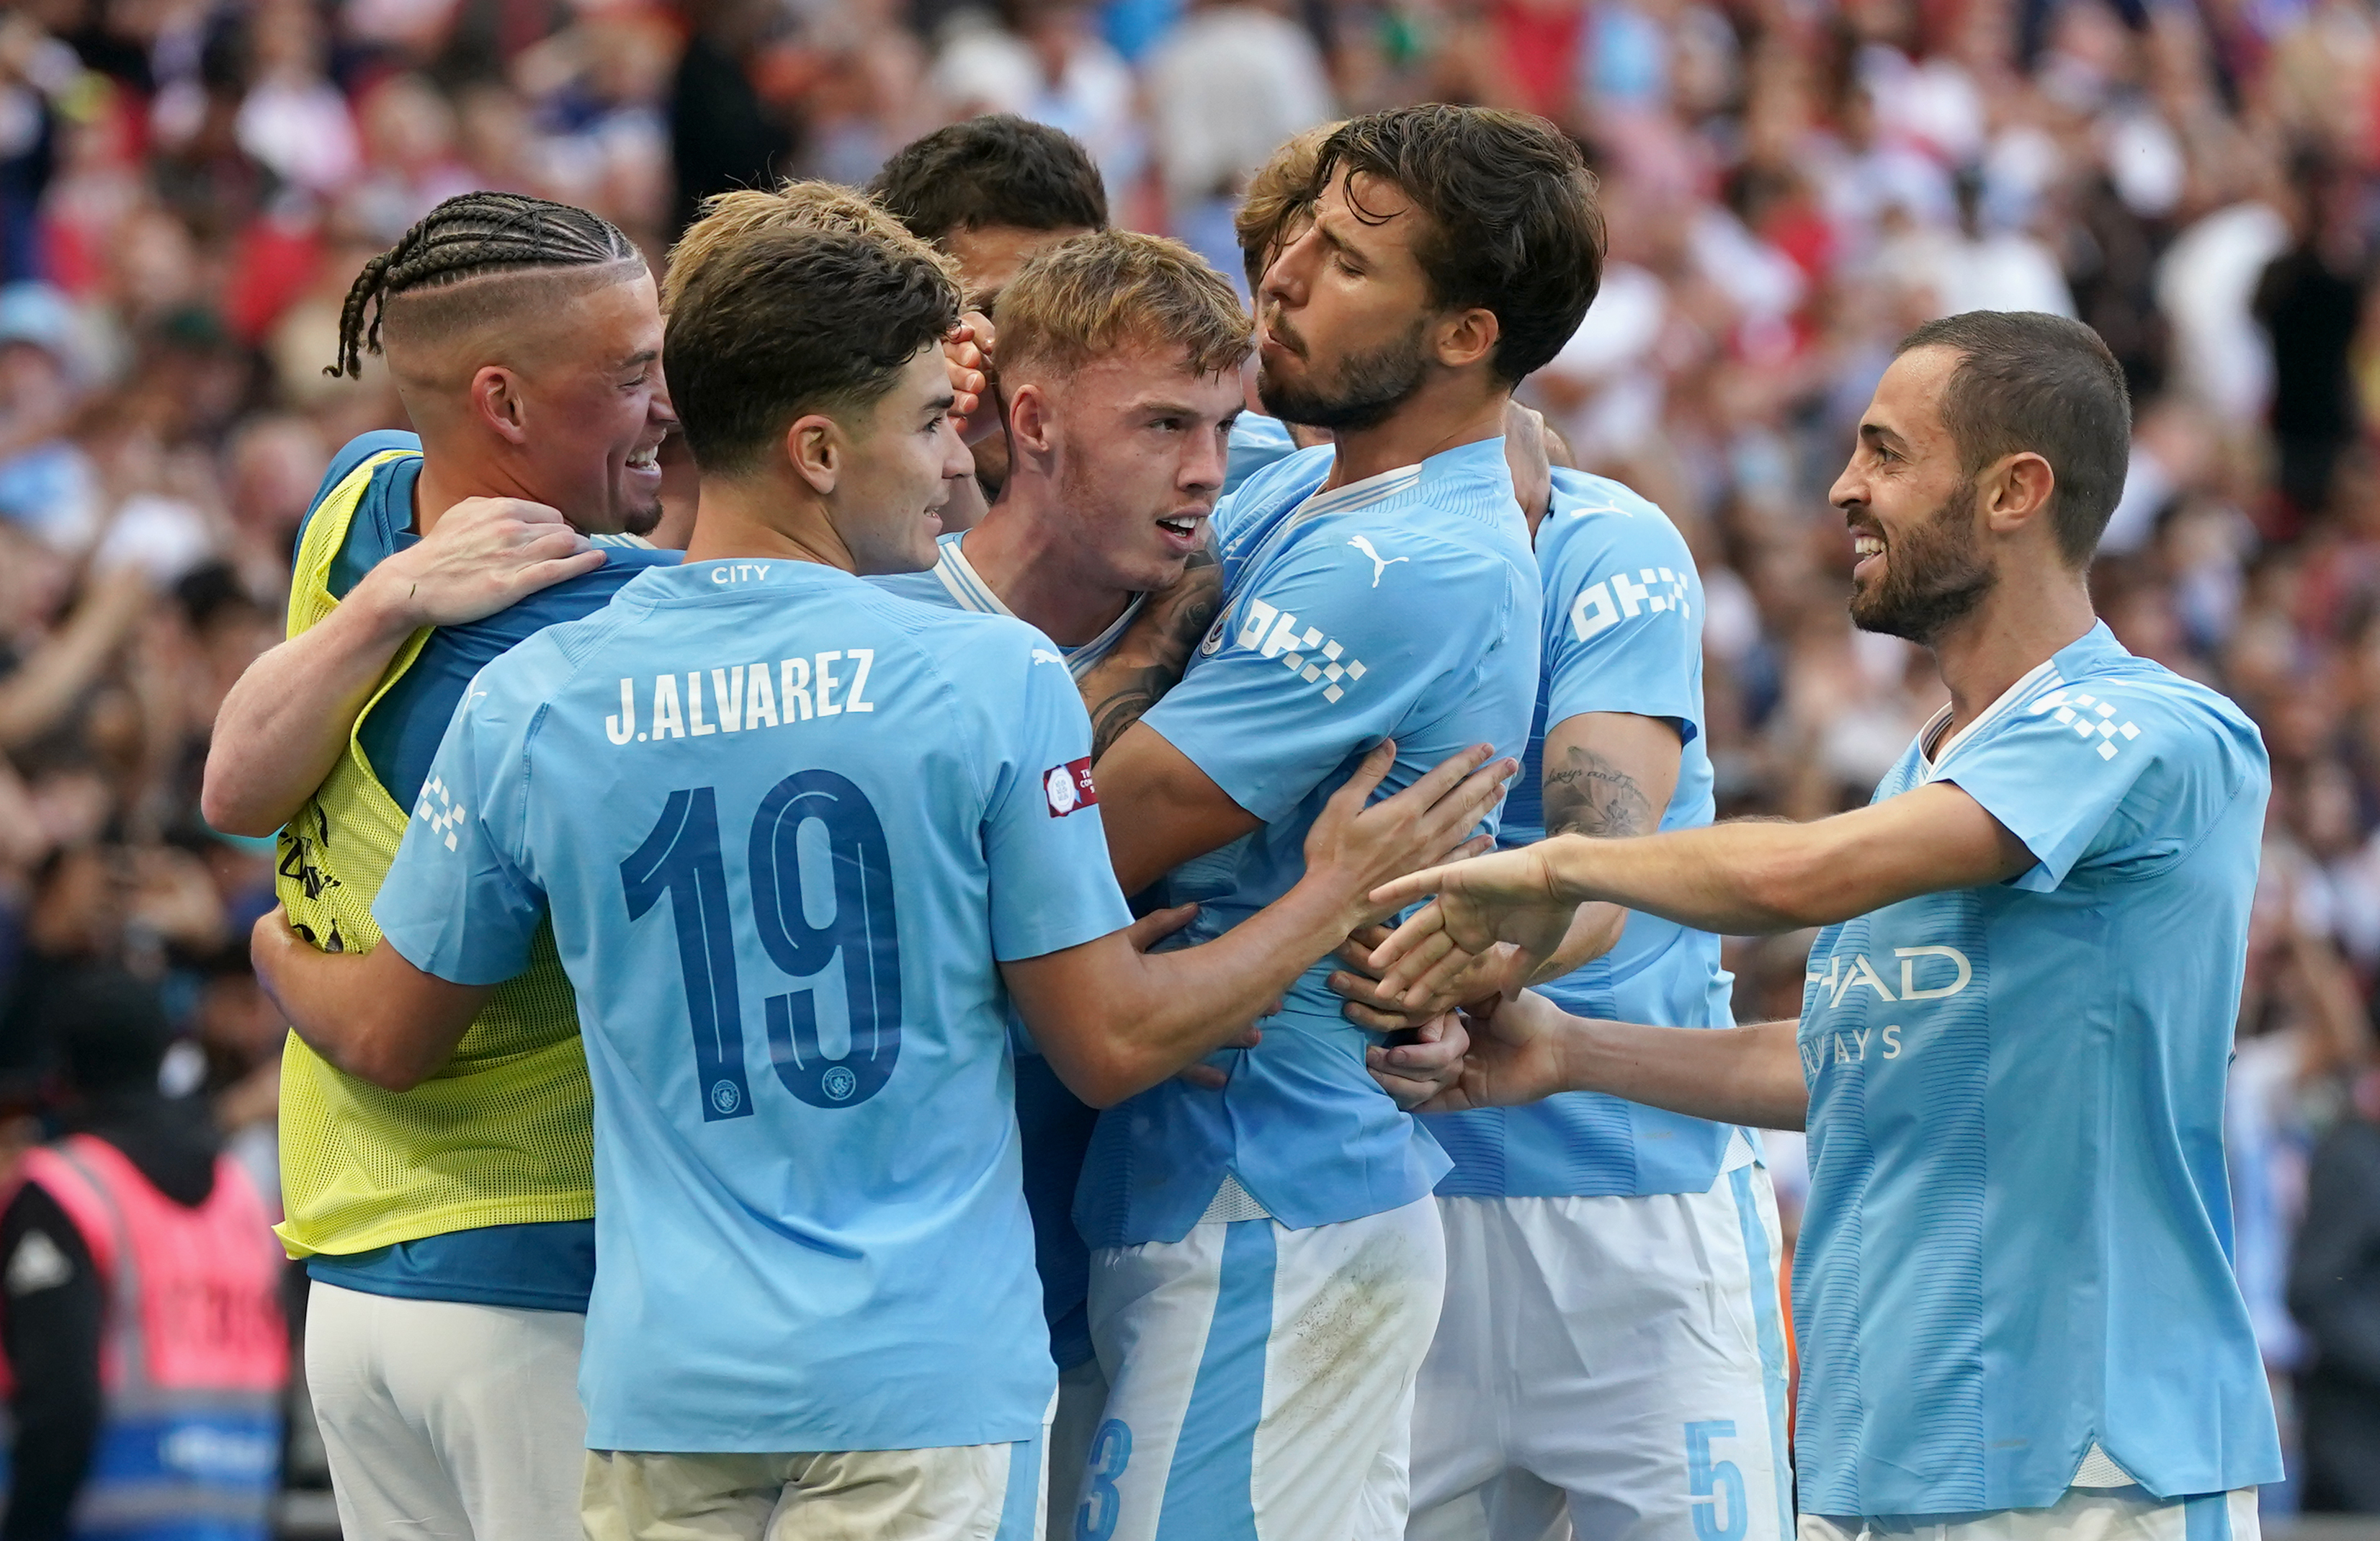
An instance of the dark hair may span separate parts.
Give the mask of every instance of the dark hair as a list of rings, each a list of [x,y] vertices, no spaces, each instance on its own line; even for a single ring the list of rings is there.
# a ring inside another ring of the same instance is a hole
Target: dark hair
[[[1940,412],[1970,479],[2004,455],[2028,451],[2042,455],[2053,472],[2052,528],[2064,560],[2077,569],[2088,562],[2122,492],[2131,439],[2130,398],[2122,369],[2095,331],[2078,322],[2047,313],[1977,310],[1925,322],[1900,340],[1895,357],[1924,347],[1943,347],[1961,356],[1942,392]]]
[[[1099,172],[1082,144],[1060,130],[1006,114],[973,117],[931,132],[895,152],[868,186],[868,193],[919,238],[937,242],[951,231],[997,225],[1040,231],[1079,227],[1101,231],[1109,226],[1108,201]]]
[[[1425,104],[1391,109],[1351,119],[1322,142],[1314,185],[1324,189],[1342,174],[1361,173],[1391,183],[1422,211],[1427,225],[1413,247],[1439,306],[1449,309],[1478,307],[1495,313],[1500,330],[1490,365],[1499,379],[1514,383],[1546,363],[1572,337],[1598,289],[1607,242],[1594,179],[1575,144],[1550,123],[1532,115],[1464,106]]]
[[[641,253],[624,233],[600,216],[577,208],[516,193],[477,191],[446,199],[403,234],[391,249],[369,261],[351,285],[341,314],[338,359],[323,371],[330,376],[360,375],[362,351],[380,352],[382,322],[390,297],[439,289],[477,278],[554,269],[585,268],[642,262]],[[365,322],[366,306],[373,307],[368,330]]]
[[[1340,125],[1327,124],[1315,127],[1285,141],[1248,180],[1233,219],[1234,236],[1241,249],[1251,297],[1259,295],[1265,272],[1293,226],[1310,217],[1316,169],[1322,143]]]
[[[674,404],[695,459],[704,471],[731,474],[748,469],[794,419],[814,410],[838,414],[870,406],[886,393],[910,360],[956,325],[961,297],[943,266],[926,253],[900,250],[881,240],[850,233],[780,228],[757,231],[743,242],[710,255],[679,295],[668,320],[664,345]]]

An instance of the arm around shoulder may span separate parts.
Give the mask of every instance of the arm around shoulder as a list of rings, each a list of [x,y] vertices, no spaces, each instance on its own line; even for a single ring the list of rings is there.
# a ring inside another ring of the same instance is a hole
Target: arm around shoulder
[[[290,927],[278,907],[259,919],[251,935],[251,956],[261,984],[308,1046],[336,1068],[388,1090],[401,1092],[419,1085],[445,1064],[493,988],[454,984],[419,969],[385,941],[366,953],[325,953],[316,949]]]

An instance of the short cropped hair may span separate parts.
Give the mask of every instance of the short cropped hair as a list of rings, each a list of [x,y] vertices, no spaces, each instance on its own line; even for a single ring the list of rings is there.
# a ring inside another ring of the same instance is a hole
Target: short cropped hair
[[[851,233],[776,228],[759,231],[701,263],[680,291],[667,322],[664,346],[674,406],[696,460],[704,472],[735,475],[754,469],[795,419],[815,411],[844,419],[876,405],[919,351],[934,345],[957,323],[961,297],[945,267],[926,253]]]
[[[1426,229],[1413,246],[1438,305],[1446,309],[1481,308],[1497,315],[1500,333],[1489,363],[1498,379],[1514,383],[1551,359],[1576,331],[1598,289],[1607,244],[1595,181],[1575,144],[1545,118],[1515,112],[1434,103],[1390,109],[1349,120],[1327,138],[1318,153],[1315,186],[1325,188],[1342,175],[1363,174],[1394,185],[1425,214]],[[1352,212],[1361,220],[1368,213],[1357,201]]]
[[[1282,144],[1249,180],[1232,223],[1252,296],[1260,289],[1263,274],[1290,228],[1309,213],[1316,192],[1316,171],[1323,141],[1342,125],[1335,123],[1311,127]]]
[[[1937,346],[1960,355],[1943,391],[1940,411],[1970,479],[2006,455],[2037,453],[2049,464],[2055,481],[2049,517],[2061,556],[2074,569],[2088,564],[2123,490],[2131,440],[2131,405],[2122,368],[2096,333],[2079,322],[2048,313],[1976,310],[1929,322],[1903,337],[1894,355]]]
[[[868,186],[869,195],[922,240],[940,241],[952,231],[1001,225],[1039,231],[1073,228],[1104,230],[1110,224],[1107,198],[1099,172],[1082,144],[1060,130],[1011,115],[990,115],[964,120],[930,133],[896,151]]]
[[[824,230],[872,237],[896,248],[913,250],[948,267],[948,260],[916,237],[866,196],[851,188],[823,180],[788,180],[772,191],[736,189],[713,195],[702,201],[700,217],[686,230],[671,249],[660,293],[662,309],[666,315],[696,272],[718,252],[757,233],[772,229]]]
[[[1058,242],[1035,254],[1001,295],[994,318],[1002,366],[1013,379],[1034,362],[1071,371],[1099,357],[1131,346],[1186,347],[1190,370],[1201,375],[1237,370],[1252,349],[1252,323],[1227,280],[1195,251],[1175,240],[1135,232],[1111,230]]]

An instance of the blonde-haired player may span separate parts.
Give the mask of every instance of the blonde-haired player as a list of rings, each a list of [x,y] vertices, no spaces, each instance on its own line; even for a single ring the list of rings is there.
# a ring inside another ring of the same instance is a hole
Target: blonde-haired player
[[[1212,565],[1204,530],[1222,481],[1226,436],[1242,403],[1238,371],[1250,348],[1250,323],[1226,280],[1184,246],[1151,236],[1112,230],[1073,238],[1031,258],[998,300],[998,361],[1014,454],[1001,497],[974,529],[944,536],[933,570],[880,581],[911,599],[1026,619],[1057,641],[1094,714],[1095,753],[1169,684],[1213,616],[1214,586],[1196,586],[1189,605],[1171,607],[1185,571]],[[1075,1490],[1104,1401],[1105,1385],[1093,1356],[1085,1311],[1088,1257],[1071,1217],[1080,1162],[1097,1115],[1061,1085],[1043,1059],[1020,1058],[1016,1102],[1024,1136],[1025,1175],[1062,1394],[1051,1433],[1050,1537],[1072,1536]],[[1169,653],[1171,665],[1136,651],[1145,643]],[[1151,602],[1169,611],[1134,625]],[[1115,651],[1129,630],[1135,649]]]

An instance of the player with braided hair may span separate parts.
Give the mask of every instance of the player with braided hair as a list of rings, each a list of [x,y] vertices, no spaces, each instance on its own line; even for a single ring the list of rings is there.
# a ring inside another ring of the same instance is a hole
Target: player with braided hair
[[[587,211],[516,193],[480,191],[451,198],[403,235],[395,246],[369,261],[351,287],[342,311],[339,358],[325,373],[360,377],[360,353],[381,351],[381,331],[390,297],[460,286],[476,278],[577,272],[590,274],[610,266],[643,265],[641,254],[619,229]],[[488,309],[491,297],[483,290],[467,298],[476,309]],[[367,331],[363,318],[367,305],[375,310]]]
[[[209,757],[203,810],[218,829],[280,835],[280,898],[304,937],[328,953],[377,947],[370,908],[408,822],[461,815],[428,768],[441,735],[480,667],[546,626],[593,613],[640,570],[677,560],[634,539],[659,516],[657,449],[674,423],[660,369],[662,325],[654,280],[627,237],[594,213],[512,193],[476,192],[446,200],[364,268],[348,295],[333,375],[358,374],[365,352],[384,352],[416,432],[363,434],[335,457],[299,537],[286,642],[256,662],[224,703]],[[575,1386],[593,1264],[591,1095],[572,992],[547,941],[524,975],[494,992],[441,1076],[396,1095],[342,1073],[293,1037],[284,1057],[281,1123],[286,1248],[310,1268],[307,1373],[346,1535],[535,1541],[575,1539],[585,1429]]]

